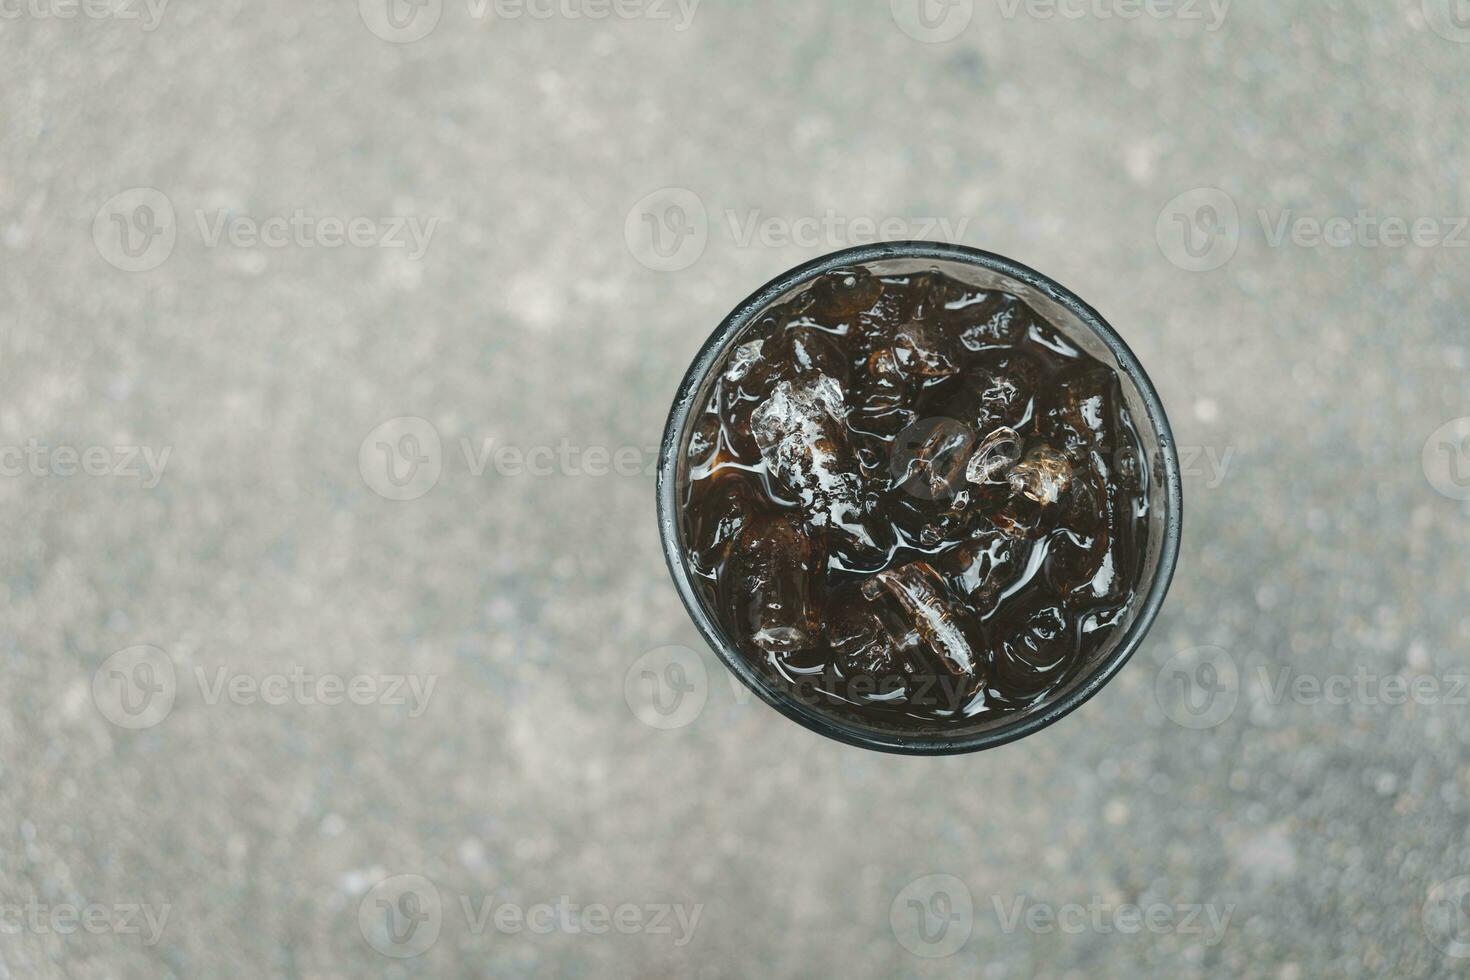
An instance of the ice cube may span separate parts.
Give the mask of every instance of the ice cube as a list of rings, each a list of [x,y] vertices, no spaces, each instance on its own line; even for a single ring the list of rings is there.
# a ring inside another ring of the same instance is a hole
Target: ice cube
[[[961,341],[969,350],[978,351],[993,346],[1011,344],[1020,330],[1020,313],[1016,307],[1012,306],[995,311],[987,321],[973,324],[961,333]]]
[[[867,352],[891,345],[898,327],[912,319],[914,300],[910,287],[910,280],[905,277],[886,277],[878,280],[880,290],[875,300],[865,309],[858,313],[855,319],[856,339],[866,346]]]
[[[969,540],[946,552],[936,563],[936,568],[949,575],[958,592],[969,599],[972,607],[978,614],[985,615],[1001,591],[1016,575],[1029,549],[1027,545],[998,530],[982,528]]]
[[[750,636],[757,647],[767,654],[785,655],[811,646],[820,634],[820,620],[810,585],[821,572],[822,561],[819,548],[800,523],[790,514],[754,518],[744,524],[719,576],[719,588],[728,618],[742,635]]]
[[[724,441],[742,462],[753,463],[760,458],[760,452],[751,428],[751,416],[760,403],[760,398],[753,394],[739,383],[721,380],[718,390],[719,413]]]
[[[760,337],[740,344],[731,351],[722,372],[717,394],[717,404],[727,444],[742,461],[754,462],[761,454],[751,429],[751,415],[781,380],[812,379],[825,374],[839,381],[849,375],[846,359],[827,333],[810,325],[782,326],[779,318],[767,316],[758,324]]]
[[[883,678],[898,674],[905,665],[905,658],[898,644],[870,603],[854,590],[848,589],[832,597],[824,627],[827,642],[844,677],[850,679],[856,677]]]
[[[820,374],[813,380],[779,382],[765,401],[751,414],[751,431],[773,478],[797,497],[805,520],[813,527],[829,527],[864,547],[877,547],[873,537],[864,524],[863,481],[845,420],[846,410],[842,388],[834,379]]]
[[[866,361],[866,366],[869,376],[875,380],[890,382],[895,384],[904,380],[904,375],[899,369],[896,357],[891,347],[882,347],[871,354]]]
[[[1011,494],[997,509],[987,515],[992,525],[1012,538],[1034,540],[1043,536],[1055,522],[1055,510],[1049,511],[1040,504],[1023,494]]]
[[[733,543],[759,509],[760,491],[749,474],[735,468],[722,468],[710,476],[695,482],[692,486],[690,503],[687,510],[691,515],[689,527],[689,551],[694,567],[700,575],[713,579],[727,558]]]
[[[813,310],[840,319],[852,318],[869,309],[877,302],[883,291],[882,285],[868,270],[861,268],[835,270],[823,275],[814,281],[809,292],[814,301],[812,305]]]
[[[751,372],[754,367],[762,361],[762,354],[765,341],[758,339],[737,346],[731,353],[724,374],[725,381],[738,382],[744,380]]]
[[[1024,335],[1027,327],[1032,320],[1029,309],[1017,298],[1003,293],[990,293],[976,292],[950,301],[946,305],[943,321],[949,330],[960,338],[961,343],[972,352],[1013,345]]]
[[[914,320],[940,325],[953,336],[958,336],[958,330],[954,329],[955,318],[960,312],[984,303],[989,299],[990,294],[948,276],[935,268],[911,275],[909,288],[913,302],[911,316]]]
[[[1000,482],[1002,477],[1021,459],[1021,439],[1014,429],[1004,426],[995,429],[985,436],[976,447],[966,466],[965,477],[968,482],[981,485]]]
[[[918,418],[914,406],[918,385],[900,373],[892,348],[882,347],[868,355],[858,379],[852,424],[864,430],[885,438],[892,438]]]
[[[1114,448],[1115,434],[1122,429],[1117,410],[1121,402],[1121,392],[1117,375],[1105,367],[1097,364],[1070,368],[1060,372],[1055,380],[1050,405],[1046,413],[1047,420],[1057,431],[1058,441],[1071,450],[1096,446],[1110,453]]]
[[[905,428],[894,441],[890,458],[890,468],[894,485],[923,500],[949,500],[963,484],[966,465],[976,438],[972,430],[957,420],[941,417],[921,420]]]
[[[793,325],[773,338],[769,358],[782,367],[777,370],[781,377],[796,378],[812,378],[823,374],[845,385],[850,373],[846,359],[830,335],[825,331],[810,325]]]
[[[874,601],[885,591],[898,603],[929,650],[952,676],[978,681],[983,678],[983,666],[972,635],[978,637],[978,628],[971,622],[963,604],[952,595],[938,573],[927,562],[919,561],[880,572],[863,583],[863,595]]]
[[[699,416],[690,437],[687,449],[687,457],[691,465],[697,467],[707,465],[713,458],[719,446],[721,425],[718,413],[706,412]]]
[[[1025,600],[1015,612],[1014,626],[996,644],[993,686],[1012,702],[1028,703],[1064,679],[1066,666],[1074,661],[1078,645],[1073,620],[1064,607],[1047,598],[1036,596]]]
[[[1106,464],[1101,454],[1093,452],[1085,465],[1076,469],[1073,488],[1063,508],[1061,520],[1068,533],[1055,536],[1045,567],[1045,575],[1054,590],[1082,608],[1113,607],[1126,599],[1132,578],[1131,558],[1136,534],[1136,519],[1132,513],[1129,494],[1106,478]]]
[[[1041,368],[1034,358],[1022,351],[1007,351],[1002,357],[991,351],[980,356],[980,365],[971,371],[964,386],[948,403],[945,413],[975,427],[978,432],[987,432],[1004,425],[1022,432],[1034,414],[1034,399],[1042,381]]]
[[[890,490],[885,499],[886,508],[884,514],[891,526],[899,530],[909,547],[928,552],[934,552],[948,542],[964,538],[968,527],[980,520],[981,512],[971,506],[967,491],[961,491],[948,500],[930,501],[901,490]]]
[[[1067,491],[1072,482],[1073,476],[1072,466],[1065,455],[1052,447],[1041,445],[1031,449],[1020,462],[1011,469],[1007,477],[1008,482],[1013,492],[1021,494],[1044,506],[1055,505]]]
[[[897,329],[891,351],[897,370],[906,378],[942,378],[954,375],[959,371],[959,354],[956,346],[938,327],[918,322],[910,322]]]
[[[770,324],[763,321],[763,328],[754,332],[757,336],[736,346],[727,357],[716,388],[715,397],[725,442],[743,462],[754,463],[759,457],[759,450],[750,429],[752,413],[767,393],[772,382],[773,362],[769,355],[773,347]]]

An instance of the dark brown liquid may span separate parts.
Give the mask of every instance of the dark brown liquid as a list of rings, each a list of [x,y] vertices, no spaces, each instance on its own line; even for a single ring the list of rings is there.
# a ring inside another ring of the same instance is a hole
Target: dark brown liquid
[[[890,278],[854,268],[829,274],[757,318],[716,368],[717,381],[689,440],[682,531],[704,602],[746,657],[792,695],[840,714],[896,727],[963,725],[1031,706],[1071,678],[1105,642],[1133,599],[1146,542],[1147,500],[1143,456],[1114,371],[1080,350],[1015,296],[971,287],[936,271]]]

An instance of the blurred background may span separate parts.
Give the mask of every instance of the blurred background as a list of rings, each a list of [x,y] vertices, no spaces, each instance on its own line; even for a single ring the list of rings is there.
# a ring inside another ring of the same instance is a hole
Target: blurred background
[[[0,0],[0,846],[0,976],[1195,977],[1454,976],[1470,965],[1470,618],[1464,594],[1470,571],[1470,221],[1470,11],[1462,0],[1348,0],[1254,5],[1202,0],[878,0],[789,3],[722,0]],[[1013,256],[1075,289],[1122,332],[1158,385],[1181,446],[1187,517],[1176,583],[1147,643],[1099,697],[1040,735],[977,756],[913,760],[845,748],[786,721],[733,684],[682,611],[658,550],[652,454],[678,381],[700,343],[738,300],[794,263],[879,237],[951,239]]]

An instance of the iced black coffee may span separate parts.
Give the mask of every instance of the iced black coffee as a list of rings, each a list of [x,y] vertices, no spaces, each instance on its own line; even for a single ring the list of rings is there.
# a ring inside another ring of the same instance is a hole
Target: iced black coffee
[[[755,319],[725,353],[703,411],[691,419],[680,529],[700,594],[728,638],[750,662],[791,695],[840,715],[894,726],[955,727],[1027,709],[1076,676],[1118,627],[1135,595],[1142,569],[1148,514],[1143,454],[1116,375],[1014,295],[970,286],[935,270],[899,276],[852,268],[825,274]]]

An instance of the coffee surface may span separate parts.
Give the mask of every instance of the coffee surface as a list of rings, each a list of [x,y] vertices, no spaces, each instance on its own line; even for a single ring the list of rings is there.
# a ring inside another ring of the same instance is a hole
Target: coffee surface
[[[747,659],[790,695],[847,718],[898,728],[959,726],[1031,707],[1077,674],[1108,639],[1133,601],[1146,547],[1147,497],[1143,455],[1114,370],[1079,349],[1018,297],[968,285],[936,271],[888,277],[855,267],[826,274],[756,318],[716,366],[713,386],[687,441],[681,534],[705,605]]]

